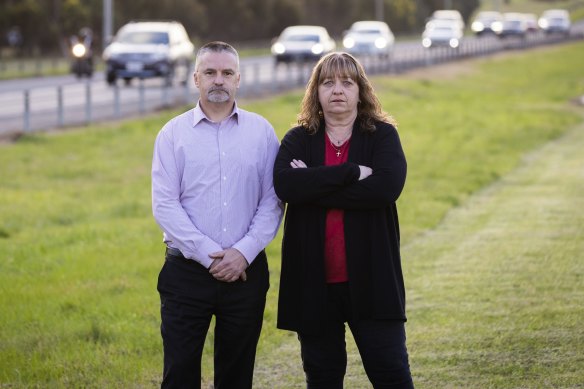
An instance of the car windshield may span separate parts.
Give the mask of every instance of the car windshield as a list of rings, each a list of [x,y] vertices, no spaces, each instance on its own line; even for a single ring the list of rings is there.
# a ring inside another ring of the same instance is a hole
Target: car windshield
[[[292,35],[288,35],[284,37],[284,40],[292,42],[319,42],[319,36],[317,35],[297,34],[294,34]]]
[[[381,33],[380,30],[376,29],[358,29],[354,31],[355,33],[364,34],[379,34]]]
[[[168,33],[164,32],[155,32],[145,31],[137,32],[128,32],[121,34],[117,41],[121,43],[136,44],[169,44],[169,40]]]
[[[505,20],[505,25],[506,25],[510,27],[517,27],[521,25],[521,21],[515,20],[507,20],[506,22]]]

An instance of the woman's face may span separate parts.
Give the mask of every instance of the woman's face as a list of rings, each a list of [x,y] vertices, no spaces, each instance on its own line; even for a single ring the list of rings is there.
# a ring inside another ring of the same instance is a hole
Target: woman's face
[[[343,116],[349,114],[356,114],[359,100],[359,86],[353,79],[344,77],[336,77],[334,78],[327,78],[322,81],[318,87],[318,98],[323,110],[324,115],[339,115]]]

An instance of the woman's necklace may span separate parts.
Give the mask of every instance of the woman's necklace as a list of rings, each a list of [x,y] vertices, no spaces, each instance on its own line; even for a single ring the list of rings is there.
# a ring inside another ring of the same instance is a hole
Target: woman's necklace
[[[332,134],[327,131],[326,131],[329,141],[335,150],[336,157],[340,157],[342,153],[343,146],[347,140],[349,140],[352,134],[352,132],[348,132],[350,133],[344,138],[340,140],[339,140],[332,136]]]

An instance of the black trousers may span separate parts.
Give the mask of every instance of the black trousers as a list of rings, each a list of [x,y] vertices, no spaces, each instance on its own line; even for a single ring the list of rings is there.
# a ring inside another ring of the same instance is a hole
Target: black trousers
[[[345,321],[349,325],[359,351],[367,376],[375,389],[386,388],[413,388],[413,384],[409,366],[404,322],[395,320],[354,320],[350,312],[350,299],[348,283],[339,283],[327,285],[327,315],[324,332],[318,335],[298,333],[301,346],[301,355],[308,389],[341,389],[346,371],[347,359],[345,336]]]
[[[269,276],[266,256],[263,250],[247,269],[247,281],[240,280],[230,283],[218,281],[201,265],[194,261],[167,253],[165,262],[158,278],[158,289],[161,301],[161,331],[164,351],[163,388],[201,388],[201,359],[205,340],[213,314],[215,318],[214,349],[214,389],[227,389],[252,388],[253,374],[257,343],[260,335],[269,281]]]

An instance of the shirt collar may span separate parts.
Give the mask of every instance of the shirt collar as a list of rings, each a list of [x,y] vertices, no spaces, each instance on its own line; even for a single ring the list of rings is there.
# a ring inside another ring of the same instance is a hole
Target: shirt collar
[[[193,110],[193,126],[196,126],[198,124],[203,120],[205,120],[209,122],[212,122],[205,114],[201,108],[200,105],[200,101],[198,101],[196,106]],[[234,107],[232,111],[224,120],[228,120],[233,116],[237,123],[238,122],[239,114],[240,110],[235,101],[234,103]]]

